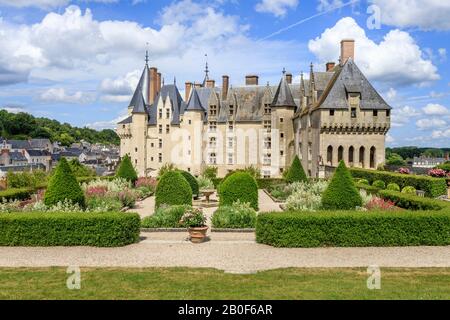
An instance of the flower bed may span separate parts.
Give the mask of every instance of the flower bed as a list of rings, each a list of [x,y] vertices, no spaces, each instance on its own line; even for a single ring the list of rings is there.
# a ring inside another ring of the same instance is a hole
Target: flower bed
[[[0,246],[87,246],[110,247],[123,246],[137,242],[139,238],[140,226],[140,220],[138,214],[124,213],[94,213],[76,212],[72,213],[62,212],[54,213],[35,212],[31,213],[7,213],[0,215]]]

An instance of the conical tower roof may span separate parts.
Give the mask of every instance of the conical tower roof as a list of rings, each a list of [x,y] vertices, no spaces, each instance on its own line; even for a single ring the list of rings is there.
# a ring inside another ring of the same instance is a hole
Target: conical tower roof
[[[271,105],[273,107],[296,107],[292,93],[290,88],[287,82],[285,73],[283,70],[283,75],[277,90],[273,101]]]
[[[146,113],[146,108],[149,104],[148,97],[149,99],[149,85],[150,81],[149,76],[149,69],[147,64],[146,64],[138,84],[130,103],[129,108],[132,108],[132,113]]]
[[[191,95],[187,106],[186,111],[205,111],[201,103],[200,98],[196,89],[197,88],[194,88]]]

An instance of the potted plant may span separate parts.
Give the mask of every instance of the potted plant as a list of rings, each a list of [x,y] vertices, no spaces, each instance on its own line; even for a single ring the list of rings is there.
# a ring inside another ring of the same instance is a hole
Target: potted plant
[[[203,213],[202,209],[197,208],[193,208],[187,210],[182,217],[180,221],[180,224],[187,227],[190,237],[191,242],[196,243],[200,243],[204,241],[206,237],[207,229],[208,231],[208,226],[205,225],[206,221],[206,217]]]

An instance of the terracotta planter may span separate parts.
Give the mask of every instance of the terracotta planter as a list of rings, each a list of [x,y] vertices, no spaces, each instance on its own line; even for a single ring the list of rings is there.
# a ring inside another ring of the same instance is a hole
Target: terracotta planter
[[[202,226],[204,227],[190,227],[189,226],[188,231],[190,235],[190,239],[192,243],[201,243],[205,240],[208,227],[206,226]]]

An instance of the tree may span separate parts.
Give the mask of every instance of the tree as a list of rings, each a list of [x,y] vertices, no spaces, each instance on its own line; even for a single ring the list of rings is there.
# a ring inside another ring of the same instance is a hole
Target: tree
[[[83,192],[80,186],[72,172],[68,163],[65,158],[61,158],[54,172],[49,181],[47,189],[44,196],[44,203],[48,206],[52,206],[58,204],[58,202],[70,201],[74,204],[78,204],[82,207],[85,207],[85,197]]]
[[[69,163],[69,165],[73,173],[76,177],[84,177],[95,176],[95,171],[82,164],[76,159],[72,159]]]
[[[202,176],[203,176],[211,180],[213,180],[217,178],[218,168],[215,166],[208,166],[204,168],[202,172]]]
[[[298,156],[295,156],[295,157],[285,177],[286,181],[289,183],[298,182],[302,181],[307,182],[308,180]]]
[[[341,160],[327,188],[322,195],[322,207],[327,210],[353,210],[357,207],[362,205],[362,198],[355,186],[351,175],[345,165],[344,161]]]
[[[116,177],[126,179],[126,180],[131,182],[134,184],[137,179],[138,179],[137,174],[131,162],[130,156],[126,155],[122,158],[122,160],[116,173]]]
[[[391,153],[387,159],[386,162],[386,164],[391,165],[396,165],[401,166],[406,165],[406,161],[400,155],[396,153]]]

